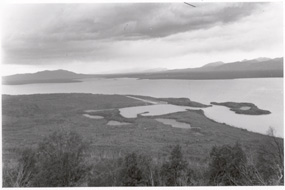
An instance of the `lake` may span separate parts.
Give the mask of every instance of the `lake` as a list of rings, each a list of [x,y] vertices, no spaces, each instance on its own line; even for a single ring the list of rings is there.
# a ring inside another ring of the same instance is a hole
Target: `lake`
[[[241,102],[249,102],[253,103],[262,109],[268,110],[272,112],[270,115],[265,115],[253,116],[236,114],[225,107],[219,106],[215,106],[203,109],[206,116],[219,122],[223,122],[233,126],[245,128],[249,130],[265,134],[270,126],[275,128],[277,136],[283,136],[283,78],[234,79],[232,80],[170,80],[166,79],[160,80],[155,80],[126,78],[106,79],[82,79],[82,83],[60,83],[38,84],[14,85],[2,85],[2,93],[14,95],[21,94],[52,93],[83,93],[106,94],[123,94],[142,95],[156,97],[186,97],[192,100],[207,104],[211,102],[224,102],[228,101]]]
[[[187,111],[187,109],[196,110],[198,110],[202,108],[197,108],[184,106],[180,106],[168,104],[162,104],[160,105],[148,105],[144,106],[128,107],[119,109],[121,115],[126,118],[135,118],[139,115],[146,116],[155,116],[162,115],[170,113],[185,111]]]

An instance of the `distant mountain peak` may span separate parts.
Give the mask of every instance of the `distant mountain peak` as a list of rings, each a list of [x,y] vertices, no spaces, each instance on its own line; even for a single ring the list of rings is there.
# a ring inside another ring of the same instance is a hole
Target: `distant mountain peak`
[[[225,64],[225,63],[221,61],[219,61],[215,62],[209,63],[201,67],[204,67],[202,68],[210,67],[214,67],[219,66]]]
[[[39,73],[70,73],[77,74],[75,73],[67,70],[59,69],[57,70],[46,70],[37,72],[34,74]]]
[[[262,57],[258,57],[260,58],[256,58],[255,60],[260,62],[265,61],[271,60],[269,59],[271,58]]]
[[[258,57],[260,58],[250,59],[251,60],[245,59],[240,62],[261,62],[271,60],[270,58],[262,57]]]

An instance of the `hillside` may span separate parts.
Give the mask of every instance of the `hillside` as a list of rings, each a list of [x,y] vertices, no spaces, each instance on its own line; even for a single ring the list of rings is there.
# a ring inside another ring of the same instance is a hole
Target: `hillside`
[[[20,74],[19,74],[8,76],[3,77],[3,84],[10,85],[28,84],[35,83],[60,83],[77,82],[81,82],[75,79],[77,79],[90,77],[90,75],[80,74],[64,70],[57,70],[51,71],[47,70],[45,71],[41,71],[36,73]]]
[[[248,60],[239,62],[234,62],[216,66],[217,67],[211,67],[212,70],[219,71],[274,71],[283,70],[283,58],[274,58],[276,59],[264,60],[256,59],[252,60]]]
[[[164,72],[156,73],[135,74],[123,75],[114,75],[111,77],[132,77],[146,79],[178,79],[201,80],[229,79],[244,78],[258,78],[279,77],[283,77],[283,58],[267,59],[269,58],[257,58],[257,59],[234,62],[229,63],[217,62],[211,63],[201,67],[197,68],[178,69],[174,70],[169,70]]]
[[[148,155],[154,155],[159,157],[163,157],[165,153],[165,146],[180,143],[187,151],[184,155],[190,159],[198,161],[207,158],[209,151],[213,145],[233,144],[237,141],[241,142],[248,149],[259,146],[267,137],[267,136],[213,121],[204,116],[203,110],[192,110],[159,116],[143,116],[133,119],[124,120],[132,124],[124,126],[110,126],[106,123],[111,120],[120,121],[118,108],[145,105],[143,102],[120,95],[69,94],[36,94],[34,95],[21,95],[15,96],[3,95],[2,99],[3,105],[3,130],[3,161],[11,160],[15,155],[14,150],[26,147],[30,147],[41,139],[43,135],[47,134],[62,127],[66,127],[77,131],[87,139],[93,140],[92,148],[94,155],[99,157],[103,155],[107,157],[115,156],[116,157],[129,151],[142,152]],[[178,121],[188,123],[196,130],[188,130],[171,127],[155,121],[156,118],[176,119]],[[104,110],[95,114],[104,116],[104,119],[97,120],[84,117],[85,110],[95,110]]]
[[[79,74],[65,70],[43,71],[35,73],[27,74],[19,74],[8,76],[2,77],[3,84],[8,85],[30,84],[33,83],[58,83],[81,82],[81,81],[77,79],[88,78],[98,78],[96,77],[105,78],[118,78],[125,77],[147,79],[179,79],[200,80],[204,80],[211,79],[209,80],[222,79],[249,78],[283,77],[283,58],[277,58],[273,59],[265,58],[257,58],[257,59],[234,62],[229,63],[217,62],[210,63],[198,68],[177,69],[164,71],[160,70],[156,72],[151,72],[135,73],[113,74],[100,75],[92,74]]]
[[[122,95],[82,94],[36,94],[32,95],[20,95],[16,96],[6,95],[2,96],[3,107],[2,140],[3,173],[4,185],[11,186],[11,175],[18,177],[17,164],[21,166],[22,160],[31,170],[35,177],[39,176],[39,172],[44,171],[47,177],[52,172],[57,174],[66,169],[68,174],[72,171],[78,172],[69,168],[74,168],[74,160],[84,163],[89,167],[77,167],[88,169],[88,176],[84,177],[83,186],[122,186],[120,178],[122,174],[122,162],[131,155],[137,155],[136,166],[148,169],[143,171],[149,171],[160,175],[154,179],[161,179],[163,169],[171,155],[177,155],[185,160],[185,167],[190,168],[191,177],[193,173],[195,183],[190,185],[200,186],[210,185],[208,176],[213,151],[222,148],[229,159],[225,159],[221,156],[222,164],[234,161],[238,159],[237,155],[249,155],[250,161],[255,166],[265,166],[270,169],[282,162],[275,162],[279,155],[284,156],[278,152],[278,144],[283,151],[283,139],[251,132],[245,129],[233,127],[223,123],[218,123],[206,117],[202,110],[191,110],[155,116],[144,116],[140,115],[136,118],[126,118],[120,115],[119,108],[145,105],[145,102]],[[175,120],[190,125],[190,128],[179,128],[160,122],[162,120]],[[266,151],[266,160],[256,161],[262,155],[258,151]],[[181,146],[181,153],[172,154],[173,147]],[[45,158],[52,160],[38,170],[41,160],[46,164]],[[32,155],[40,155],[37,150],[44,151],[45,155],[40,157]],[[247,181],[246,185],[261,185],[251,182]],[[60,134],[51,136],[56,138],[45,138],[51,134]],[[266,169],[266,175],[264,179],[270,179]],[[65,174],[63,178],[54,175],[58,179],[66,179]],[[120,125],[109,124],[113,123],[124,123]],[[73,136],[64,135],[64,131]],[[162,186],[158,180],[156,186]],[[83,145],[88,145],[87,152]],[[78,153],[74,149],[83,151]],[[173,102],[175,99],[166,99]],[[83,138],[77,138],[79,134]],[[227,150],[233,150],[233,154]],[[251,168],[247,164],[245,168]],[[80,172],[78,176],[84,176]],[[237,150],[242,153],[237,154]],[[181,98],[176,100],[180,102]],[[171,173],[173,170],[168,169]]]

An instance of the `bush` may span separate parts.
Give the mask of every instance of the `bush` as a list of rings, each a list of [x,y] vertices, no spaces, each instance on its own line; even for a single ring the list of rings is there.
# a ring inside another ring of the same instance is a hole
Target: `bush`
[[[134,153],[127,155],[125,158],[124,167],[122,171],[123,178],[122,182],[124,186],[140,186],[143,182],[142,172],[138,165],[137,156],[135,153]]]
[[[87,149],[89,144],[83,141],[81,137],[76,132],[70,132],[63,131],[59,132],[55,132],[38,144],[38,148],[33,150],[27,149],[22,152],[16,168],[8,170],[5,169],[3,186],[22,187],[29,187],[33,186],[42,187],[67,187],[80,185],[84,180],[90,168],[84,161],[85,156],[85,152]]]
[[[164,185],[169,186],[178,186],[187,185],[187,182],[191,174],[191,172],[188,172],[188,165],[186,161],[184,160],[180,145],[178,145],[174,147],[170,155],[169,161],[165,162],[162,166],[161,171],[161,177],[162,175]]]
[[[3,186],[6,187],[28,187],[32,185],[32,180],[35,176],[37,172],[35,165],[36,162],[35,151],[31,149],[25,149],[24,151],[20,152],[20,157],[16,166],[11,168],[12,167],[8,168],[7,167],[3,168]]]
[[[147,186],[154,185],[153,173],[151,166],[151,159],[149,159],[145,156],[141,155],[137,155],[136,153],[132,153],[127,155],[126,154],[121,172],[121,177],[122,185],[125,186]]]
[[[39,145],[37,156],[38,160],[37,165],[39,171],[36,178],[34,182],[35,186],[54,187],[66,187],[75,186],[79,185],[82,180],[84,180],[90,168],[84,161],[84,154],[88,147],[88,143],[84,142],[82,138],[78,134],[74,132],[54,132],[53,134],[43,140]]]
[[[283,139],[275,137],[273,128],[269,128],[268,133],[269,136],[267,140],[261,145],[260,146],[258,150],[257,155],[256,167],[258,171],[263,182],[267,185],[284,185],[284,150]]]
[[[104,159],[97,162],[92,168],[91,174],[89,176],[88,182],[88,186],[94,187],[113,186],[117,186],[121,185],[121,174],[120,172],[122,167],[123,159],[121,158],[117,158],[119,159]]]
[[[214,146],[211,151],[210,156],[209,170],[210,180],[209,178],[210,185],[243,185],[245,184],[244,180],[245,180],[242,172],[246,170],[245,169],[247,161],[246,156],[240,145],[237,142],[236,145],[232,147],[233,146],[226,145],[219,147]]]

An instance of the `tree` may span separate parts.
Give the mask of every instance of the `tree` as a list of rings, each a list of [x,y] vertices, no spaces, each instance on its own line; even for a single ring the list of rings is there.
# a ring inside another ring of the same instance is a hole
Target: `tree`
[[[170,186],[177,186],[186,185],[187,183],[187,177],[188,165],[186,161],[184,160],[182,151],[180,145],[178,145],[174,147],[170,155],[169,161],[168,161],[162,165],[161,171],[161,175],[164,180],[165,185]]]
[[[16,168],[3,168],[3,186],[6,187],[27,187],[31,186],[32,180],[35,176],[37,172],[35,165],[36,162],[35,151],[31,149],[26,149],[21,152],[20,153],[20,157],[18,160],[18,164],[14,167]]]
[[[210,178],[210,184],[213,185],[243,185],[245,184],[244,179],[245,181],[242,171],[244,171],[246,166],[247,161],[246,156],[240,145],[241,144],[236,143],[234,147],[227,145],[222,146],[218,147],[214,146],[211,151],[210,156],[209,170]]]
[[[48,137],[43,140],[39,145],[37,152],[37,161],[36,165],[38,168],[38,172],[36,177],[34,180],[34,186],[53,187],[64,187],[77,186],[80,182],[80,181],[84,180],[90,168],[84,161],[84,155],[88,148],[88,143],[84,141],[77,133],[71,131],[71,132],[62,131],[60,132],[55,132]]]
[[[132,153],[125,156],[124,167],[122,171],[122,177],[123,175],[122,182],[125,187],[126,186],[141,186],[143,182],[143,177],[142,170],[139,168],[138,163],[138,157],[136,153]]]
[[[22,151],[16,167],[9,170],[5,169],[3,186],[20,187],[30,187],[34,186],[39,187],[54,187],[77,186],[84,180],[90,168],[85,162],[85,153],[88,148],[89,144],[82,139],[76,132],[56,131],[49,136],[43,139],[43,141],[38,144],[37,148],[33,149],[26,149]]]
[[[269,138],[259,147],[257,155],[257,161],[256,166],[257,170],[260,174],[260,176],[267,185],[283,185],[284,183],[284,152],[283,139],[279,138],[276,137],[274,133],[274,129],[270,127],[267,133]]]

